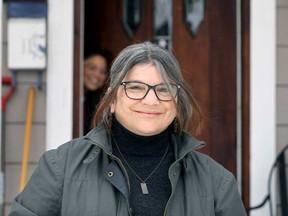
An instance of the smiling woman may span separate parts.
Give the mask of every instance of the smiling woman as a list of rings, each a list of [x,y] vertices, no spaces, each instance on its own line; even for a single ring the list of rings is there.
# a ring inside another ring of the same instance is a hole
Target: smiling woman
[[[174,56],[166,50],[149,42],[128,46],[115,59],[111,68],[109,87],[100,103],[94,118],[94,128],[85,136],[61,145],[58,149],[49,151],[44,154],[39,163],[39,168],[35,171],[23,192],[15,198],[11,209],[10,216],[26,215],[33,216],[38,215],[61,216],[88,215],[149,216],[172,215],[186,216],[190,215],[205,216],[242,216],[246,215],[233,174],[228,171],[209,157],[194,150],[203,146],[205,143],[184,132],[191,117],[196,132],[201,122],[200,110],[188,85],[182,77],[178,63]]]
[[[85,59],[84,64],[84,85],[85,91],[94,91],[98,89],[103,87],[106,81],[108,76],[107,69],[107,61],[105,57],[100,54],[93,54],[93,56],[91,56]]]
[[[173,101],[174,98],[170,92],[168,101],[162,101],[158,99],[158,95],[156,90],[152,91],[147,88],[147,85],[162,85],[163,81],[158,70],[155,65],[151,63],[135,65],[126,75],[123,82],[130,83],[134,81],[139,85],[134,85],[129,88],[127,93],[127,86],[119,88],[116,98],[111,104],[110,112],[114,114],[117,120],[127,129],[134,133],[145,136],[151,136],[162,132],[170,125],[176,116],[177,113],[175,104]],[[138,95],[135,91],[140,92],[142,91],[142,98],[138,99],[132,99],[127,97],[132,91],[132,95]],[[142,85],[138,83],[142,81]],[[138,89],[142,86],[142,90]]]
[[[84,93],[83,116],[83,133],[86,134],[89,132],[92,126],[92,119],[95,109],[101,98],[103,94],[104,88],[109,74],[108,69],[110,60],[110,56],[108,52],[103,50],[96,49],[92,50],[86,51],[84,63]]]
[[[192,132],[197,133],[200,127],[202,116],[197,102],[189,86],[185,81],[182,76],[178,62],[173,55],[172,55],[165,49],[163,49],[150,43],[144,43],[142,44],[132,45],[123,50],[114,61],[110,71],[110,76],[109,91],[106,92],[105,96],[100,104],[94,117],[94,127],[100,122],[102,122],[109,128],[111,114],[110,109],[111,104],[118,100],[117,95],[117,91],[123,89],[127,89],[126,84],[134,81],[146,84],[150,91],[149,85],[163,84],[169,91],[170,96],[175,95],[175,89],[171,86],[177,86],[177,97],[173,97],[167,101],[171,103],[173,102],[177,111],[175,122],[179,127],[179,130],[182,131],[186,129],[191,118],[192,124]],[[157,101],[160,105],[165,104],[163,100]],[[154,97],[159,97],[154,89]],[[147,100],[145,96],[141,102],[142,103]],[[151,91],[145,92],[149,95]],[[125,87],[120,88],[121,85]],[[126,90],[126,96],[128,96]]]

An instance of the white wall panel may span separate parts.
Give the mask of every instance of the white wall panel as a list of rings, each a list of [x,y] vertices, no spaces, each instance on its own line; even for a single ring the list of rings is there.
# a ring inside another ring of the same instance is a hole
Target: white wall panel
[[[250,135],[250,205],[253,206],[261,202],[267,193],[267,185],[269,172],[276,155],[276,117],[275,113],[276,101],[276,68],[275,64],[276,60],[276,17],[275,19],[276,4],[276,0],[251,0],[251,23],[250,27],[251,55],[250,64],[251,62],[250,86],[251,90],[250,95],[250,112],[251,116]],[[258,210],[253,211],[251,216],[269,216],[268,205]]]
[[[48,0],[48,57],[47,80],[47,114],[46,149],[51,149],[56,147],[72,138],[72,119],[73,75],[73,23],[74,19],[73,10],[73,0]]]

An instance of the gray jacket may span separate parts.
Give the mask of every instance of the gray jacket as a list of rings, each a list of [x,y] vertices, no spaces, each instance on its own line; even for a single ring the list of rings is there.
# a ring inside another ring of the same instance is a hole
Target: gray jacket
[[[129,179],[126,171],[119,159],[112,154],[110,135],[102,125],[91,131],[87,136],[73,140],[61,146],[57,149],[48,151],[41,157],[39,164],[25,188],[14,200],[10,212],[9,216],[61,216],[124,216],[133,215],[133,211],[129,206]],[[233,175],[209,157],[194,150],[204,144],[184,132],[181,136],[172,137],[176,160],[169,169],[169,178],[171,182],[172,192],[164,213],[165,216],[246,216],[245,210],[238,192],[237,184]]]

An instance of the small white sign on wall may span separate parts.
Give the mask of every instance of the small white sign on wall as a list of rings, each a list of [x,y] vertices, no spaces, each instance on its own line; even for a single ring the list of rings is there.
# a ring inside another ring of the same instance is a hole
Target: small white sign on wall
[[[46,68],[46,19],[44,18],[32,19],[34,18],[9,18],[8,21],[8,68],[12,70],[31,69],[42,69]]]

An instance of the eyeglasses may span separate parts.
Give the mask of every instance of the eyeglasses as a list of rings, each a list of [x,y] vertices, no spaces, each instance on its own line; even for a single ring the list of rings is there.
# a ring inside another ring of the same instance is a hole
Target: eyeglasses
[[[124,87],[125,93],[128,98],[135,100],[140,100],[146,97],[146,96],[151,88],[154,92],[157,98],[162,101],[170,101],[174,99],[177,95],[179,91],[180,87],[179,85],[170,83],[171,84],[159,84],[152,86],[142,82],[136,81],[128,81],[126,82],[121,82],[121,85],[125,86]]]

